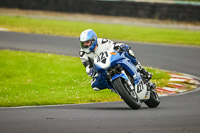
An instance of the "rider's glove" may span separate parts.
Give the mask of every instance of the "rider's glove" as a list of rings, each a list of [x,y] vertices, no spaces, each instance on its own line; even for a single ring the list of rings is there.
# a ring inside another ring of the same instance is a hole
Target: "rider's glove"
[[[89,67],[88,65],[86,68],[86,74],[87,72],[88,76],[92,77],[96,74],[95,73],[94,69]]]
[[[118,44],[113,48],[117,51],[120,52],[124,52],[129,50],[130,48],[128,45],[124,44]]]
[[[124,44],[120,46],[120,50],[123,51],[128,51],[130,48],[128,45]]]

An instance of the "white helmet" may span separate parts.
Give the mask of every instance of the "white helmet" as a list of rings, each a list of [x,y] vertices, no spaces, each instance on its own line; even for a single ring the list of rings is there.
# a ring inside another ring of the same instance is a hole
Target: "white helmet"
[[[89,53],[93,52],[97,44],[97,36],[95,32],[91,29],[88,29],[84,31],[80,34],[79,42],[80,40],[80,45],[84,52]],[[84,45],[84,42],[88,42],[86,41],[91,41],[93,42],[89,45]]]

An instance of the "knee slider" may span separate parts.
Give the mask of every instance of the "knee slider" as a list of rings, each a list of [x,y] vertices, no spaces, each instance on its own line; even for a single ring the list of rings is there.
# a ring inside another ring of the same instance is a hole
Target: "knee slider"
[[[96,88],[98,87],[93,87],[93,90],[98,91],[102,90],[98,88]]]

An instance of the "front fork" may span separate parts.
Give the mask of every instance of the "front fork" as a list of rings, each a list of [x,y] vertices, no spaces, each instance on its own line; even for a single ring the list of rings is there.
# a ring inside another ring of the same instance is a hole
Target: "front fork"
[[[125,75],[123,77],[128,85],[130,87],[131,91],[135,91],[135,89],[133,88],[135,88],[128,77],[125,71],[123,70],[121,70],[121,74]],[[120,97],[121,99],[121,97],[118,92],[114,89],[111,89],[111,91],[113,91],[119,95]],[[134,97],[136,96],[132,94],[133,98]],[[134,94],[135,94],[135,93],[134,92]]]
[[[125,75],[127,78],[126,80],[132,91],[133,89],[134,91],[134,87],[127,75],[123,69],[121,72],[121,73]]]
[[[109,77],[110,81],[111,82],[117,78],[120,77],[124,79],[125,79],[126,82],[132,91],[135,91],[135,88],[131,82],[128,76],[123,68],[119,65],[118,65],[114,68],[116,69],[112,69],[107,71],[106,72]]]

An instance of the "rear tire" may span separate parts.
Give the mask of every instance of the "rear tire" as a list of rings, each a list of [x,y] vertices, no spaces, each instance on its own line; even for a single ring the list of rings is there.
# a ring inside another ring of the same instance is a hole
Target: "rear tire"
[[[124,79],[120,78],[116,78],[113,82],[113,84],[115,88],[121,97],[125,102],[128,105],[133,109],[139,109],[141,107],[141,103],[139,98],[135,92],[135,91],[130,89],[130,88]]]
[[[156,108],[160,103],[160,99],[156,91],[152,90],[151,89],[150,95],[150,99],[146,101],[145,102],[146,105],[150,108]]]

